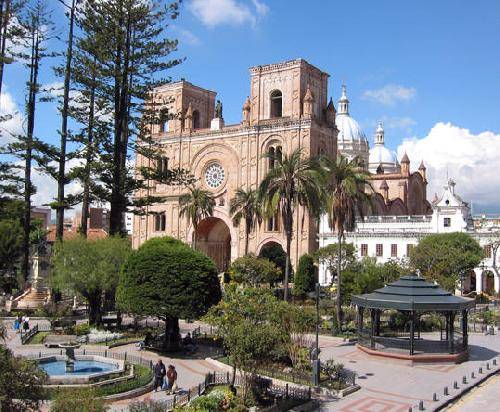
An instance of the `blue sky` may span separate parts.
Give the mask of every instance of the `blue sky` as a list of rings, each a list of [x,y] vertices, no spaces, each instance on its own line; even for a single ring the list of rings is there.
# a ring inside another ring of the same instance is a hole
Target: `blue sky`
[[[377,120],[383,120],[386,128],[386,144],[400,154],[406,150],[417,167],[423,157],[428,167],[430,184],[428,198],[444,184],[445,170],[457,180],[457,189],[465,199],[474,201],[480,211],[500,211],[500,184],[496,176],[496,168],[500,163],[500,85],[499,81],[500,65],[500,2],[496,0],[387,1],[333,0],[185,0],[179,18],[171,23],[170,32],[181,40],[176,56],[185,56],[187,61],[170,72],[174,79],[185,78],[193,83],[216,91],[223,102],[226,123],[240,122],[241,107],[249,91],[248,67],[302,57],[330,74],[329,91],[335,102],[339,97],[342,82],[346,83],[351,104],[351,115],[360,123],[371,142]],[[56,139],[60,120],[54,105],[46,104],[40,107],[36,134],[47,139]],[[20,109],[23,104],[23,90],[26,73],[11,65],[6,72],[7,91]],[[42,84],[56,81],[47,64],[42,71]],[[53,4],[56,21],[62,21],[62,11],[56,0],[48,0]]]

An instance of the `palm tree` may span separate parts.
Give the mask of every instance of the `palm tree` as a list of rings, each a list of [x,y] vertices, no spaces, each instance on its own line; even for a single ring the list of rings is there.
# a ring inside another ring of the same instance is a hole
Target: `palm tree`
[[[327,158],[322,158],[322,163],[333,179],[329,186],[326,199],[328,220],[330,227],[337,231],[338,257],[342,256],[342,241],[345,231],[349,231],[354,229],[356,214],[363,216],[363,211],[362,207],[369,202],[369,195],[365,192],[366,186],[371,187],[369,180],[369,173],[361,167],[361,159],[357,157],[351,160],[340,154],[334,160]],[[339,329],[342,330],[341,286],[341,259],[337,258],[337,320]]]
[[[230,212],[234,226],[238,226],[243,218],[244,219],[245,225],[245,255],[248,255],[249,238],[250,232],[255,229],[256,224],[261,224],[263,219],[263,210],[258,195],[258,191],[253,189],[246,190],[242,188],[239,188],[230,202]]]
[[[325,174],[316,159],[307,158],[302,156],[302,151],[298,148],[289,155],[281,156],[281,153],[269,153],[264,156],[274,161],[274,167],[270,169],[262,181],[259,188],[260,198],[263,203],[267,216],[272,216],[278,211],[282,220],[286,238],[286,260],[284,286],[284,300],[288,299],[288,289],[290,258],[294,219],[294,211],[298,205],[306,207],[310,213],[319,216],[322,202],[321,188],[325,180]]]
[[[187,216],[193,226],[194,234],[193,248],[196,249],[198,235],[197,230],[199,222],[205,218],[213,216],[213,212],[215,205],[215,200],[210,192],[190,185],[189,192],[184,194],[179,197],[180,213],[180,217]]]

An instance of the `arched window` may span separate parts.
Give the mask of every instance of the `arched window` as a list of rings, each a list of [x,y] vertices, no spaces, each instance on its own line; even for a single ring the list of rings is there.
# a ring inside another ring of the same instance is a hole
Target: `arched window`
[[[270,117],[273,118],[282,117],[282,92],[279,90],[273,90],[275,91],[271,92],[270,99]]]
[[[274,147],[270,147],[268,151],[269,157],[268,159],[269,163],[269,170],[273,169],[274,167],[275,158],[274,160],[275,151]]]
[[[281,161],[282,159],[282,148],[281,146],[277,146],[276,149],[276,156],[277,160]]]
[[[193,129],[199,129],[200,127],[200,115],[198,110],[194,110],[192,116],[193,125]]]
[[[155,214],[155,231],[165,231],[166,229],[166,216],[165,212],[163,212]]]
[[[279,231],[279,214],[277,211],[274,216],[268,219],[267,224],[267,230],[270,231]]]
[[[160,156],[157,160],[157,172],[161,174],[167,172],[168,168],[168,164],[169,160],[168,157]]]
[[[161,112],[160,116],[160,120],[159,129],[160,133],[168,132],[169,130],[169,125],[168,112],[166,109],[162,109]]]

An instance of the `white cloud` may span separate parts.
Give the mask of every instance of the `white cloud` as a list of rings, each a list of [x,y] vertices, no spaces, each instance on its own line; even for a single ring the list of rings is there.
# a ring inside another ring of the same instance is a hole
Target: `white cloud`
[[[192,0],[188,6],[192,14],[207,26],[212,27],[225,24],[234,25],[241,25],[245,23],[250,23],[253,27],[256,25],[258,18],[265,16],[269,11],[269,7],[264,3],[259,0],[251,0],[252,7],[242,1],[232,0]]]
[[[427,168],[428,188],[428,198],[433,199],[434,193],[441,194],[443,184],[445,183],[447,174],[457,182],[457,192],[464,200],[483,205],[498,207],[500,203],[500,180],[498,176],[498,165],[500,165],[500,135],[490,131],[473,134],[470,130],[447,123],[437,123],[425,137],[405,139],[398,149],[399,159],[406,150],[412,162],[412,169],[417,168],[423,159]]]
[[[380,120],[383,122],[384,128],[389,129],[397,129],[410,130],[412,126],[414,126],[417,122],[413,119],[409,117],[391,117],[385,116]]]
[[[4,90],[0,97],[0,118],[5,120],[0,121],[0,146],[4,145],[12,141],[16,135],[23,134],[23,126],[24,118],[12,96],[7,90]]]
[[[199,37],[198,37],[193,33],[189,30],[175,26],[171,26],[172,31],[176,34],[179,38],[180,43],[185,43],[194,46],[200,45],[201,41]]]
[[[389,84],[379,89],[367,90],[363,93],[362,98],[365,100],[369,100],[385,105],[389,106],[393,105],[398,102],[406,102],[412,100],[416,94],[416,90],[413,88],[395,84]]]

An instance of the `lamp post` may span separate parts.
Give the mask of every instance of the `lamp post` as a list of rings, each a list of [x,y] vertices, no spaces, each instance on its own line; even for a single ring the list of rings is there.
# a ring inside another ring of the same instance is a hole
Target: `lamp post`
[[[312,384],[315,386],[319,386],[320,374],[320,361],[319,356],[320,352],[319,345],[319,324],[320,320],[319,311],[320,289],[320,284],[316,283],[315,291],[316,305],[316,327],[315,342],[315,346],[312,352]]]

